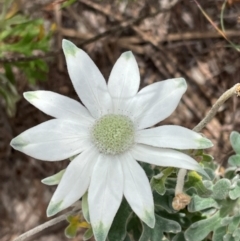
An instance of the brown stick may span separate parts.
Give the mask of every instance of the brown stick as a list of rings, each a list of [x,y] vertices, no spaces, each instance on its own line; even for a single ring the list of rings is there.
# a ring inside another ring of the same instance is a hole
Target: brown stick
[[[83,46],[91,43],[96,41],[113,33],[114,32],[122,31],[123,30],[133,26],[136,24],[137,24],[147,18],[153,17],[160,13],[161,12],[165,12],[169,10],[170,9],[160,9],[152,13],[150,13],[143,15],[138,18],[136,18],[121,22],[120,24],[114,27],[109,29],[104,32],[85,40],[77,46],[82,47],[84,47]],[[57,55],[62,52],[60,50],[56,50],[42,55],[26,57],[25,56],[9,58],[0,58],[0,63],[6,63],[23,62],[27,62],[38,59],[43,58],[41,59],[45,58],[52,57]]]
[[[201,120],[199,124],[193,128],[194,131],[199,132],[211,121],[216,114],[218,110],[223,104],[225,102],[230,98],[235,95],[240,96],[240,83],[238,83],[228,90],[222,94],[216,102],[212,107],[208,113],[203,120]],[[175,190],[175,195],[176,195],[183,192],[184,182],[185,177],[187,173],[187,170],[183,169],[180,169],[178,173],[177,180],[177,182]]]
[[[64,214],[46,222],[26,232],[22,234],[13,241],[23,241],[36,234],[52,226],[65,220],[68,216],[73,214],[77,212],[77,210],[73,210],[75,211],[70,211]]]

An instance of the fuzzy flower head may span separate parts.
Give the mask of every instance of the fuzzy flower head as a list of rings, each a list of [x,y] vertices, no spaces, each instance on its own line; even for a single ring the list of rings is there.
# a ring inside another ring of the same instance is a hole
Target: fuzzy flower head
[[[201,149],[211,147],[212,143],[201,135],[184,127],[168,125],[153,128],[149,128],[166,118],[174,111],[187,87],[185,80],[181,78],[171,79],[155,83],[138,91],[140,83],[140,76],[138,66],[132,52],[125,52],[118,59],[112,70],[107,84],[99,70],[88,55],[69,41],[63,39],[63,49],[66,59],[68,71],[74,87],[84,106],[78,102],[67,97],[48,91],[33,91],[24,93],[24,97],[33,105],[45,113],[56,118],[45,122],[24,132],[11,141],[12,147],[26,154],[38,159],[48,161],[58,161],[75,156],[68,166],[65,171],[61,172],[62,178],[51,200],[47,210],[47,215],[51,216],[70,206],[78,200],[88,191],[88,200],[90,219],[96,241],[105,241],[115,215],[124,196],[138,217],[150,227],[154,227],[155,222],[153,196],[147,176],[138,161],[161,166],[168,166],[198,171],[204,175],[204,172],[198,163],[191,157],[176,150]]]

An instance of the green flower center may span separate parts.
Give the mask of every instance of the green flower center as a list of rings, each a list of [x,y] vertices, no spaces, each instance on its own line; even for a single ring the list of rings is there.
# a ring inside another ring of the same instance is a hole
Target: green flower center
[[[134,126],[132,121],[127,116],[121,115],[110,114],[104,116],[98,120],[96,122],[93,127],[92,131],[92,135],[93,141],[101,153],[108,154],[114,155],[119,154],[127,150],[131,147],[134,142]]]

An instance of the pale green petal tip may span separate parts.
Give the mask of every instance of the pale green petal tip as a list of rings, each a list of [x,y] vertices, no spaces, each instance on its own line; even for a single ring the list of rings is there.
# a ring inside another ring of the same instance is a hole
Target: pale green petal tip
[[[65,56],[75,56],[76,52],[77,54],[78,48],[73,43],[65,39],[63,39],[62,44],[62,46]]]
[[[107,237],[108,232],[110,228],[110,227],[108,228],[105,226],[104,225],[101,221],[99,224],[95,225],[93,225],[93,229],[94,235],[96,241],[105,241]]]
[[[66,169],[62,170],[59,172],[53,175],[41,180],[41,181],[43,184],[51,186],[51,185],[55,185],[59,184],[60,181],[65,171],[65,170]]]
[[[197,142],[199,149],[203,149],[212,147],[213,145],[213,144],[208,138],[202,137],[201,138],[197,140]]]
[[[39,99],[38,98],[36,91],[31,91],[23,93],[24,98],[28,101],[31,102],[35,99]]]
[[[152,211],[146,210],[142,219],[150,228],[154,228],[155,224],[155,218],[154,211]]]
[[[132,51],[126,51],[128,52],[124,52],[122,55],[122,57],[123,57],[127,60],[128,60],[133,57],[134,57],[132,53]]]
[[[187,88],[187,84],[185,79],[183,78],[178,78],[176,79],[177,83],[177,87],[180,88],[182,88],[186,90]]]
[[[21,150],[30,143],[27,142],[27,141],[22,138],[20,137],[22,136],[18,136],[13,139],[12,140],[10,143],[10,144],[13,148],[17,150]]]
[[[50,217],[56,214],[61,211],[62,211],[62,209],[61,205],[63,201],[64,200],[60,200],[62,201],[56,202],[51,201],[48,206],[47,211],[47,217]]]

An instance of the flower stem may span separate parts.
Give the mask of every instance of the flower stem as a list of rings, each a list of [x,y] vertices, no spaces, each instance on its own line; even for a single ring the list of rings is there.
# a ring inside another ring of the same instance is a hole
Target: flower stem
[[[187,173],[187,170],[185,169],[180,169],[177,176],[177,182],[175,190],[175,196],[180,193],[182,193],[184,184],[184,180]]]

